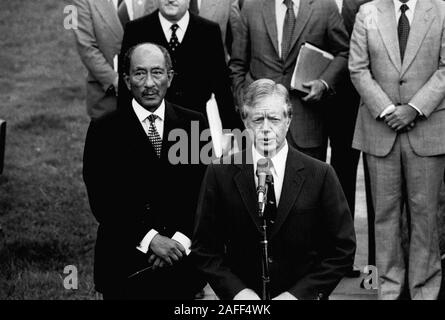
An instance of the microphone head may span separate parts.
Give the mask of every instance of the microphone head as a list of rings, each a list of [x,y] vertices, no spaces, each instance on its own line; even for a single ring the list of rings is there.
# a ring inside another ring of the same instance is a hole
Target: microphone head
[[[256,175],[258,176],[261,175],[265,175],[267,176],[271,174],[271,170],[270,159],[262,158],[258,160],[257,165]]]

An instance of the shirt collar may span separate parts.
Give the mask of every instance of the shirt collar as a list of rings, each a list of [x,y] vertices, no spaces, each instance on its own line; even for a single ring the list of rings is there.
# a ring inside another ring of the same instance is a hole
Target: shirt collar
[[[410,10],[414,10],[416,6],[417,2],[417,0],[409,0],[405,3],[409,8]],[[398,0],[393,0],[393,2],[397,12],[401,9],[399,8],[404,4]]]
[[[274,155],[271,159],[275,173],[277,176],[281,177],[281,175],[284,175],[284,171],[289,148],[288,147],[287,141],[286,140],[284,145],[279,152]],[[255,172],[258,160],[265,157],[258,152],[254,146],[252,146],[252,156],[254,167]]]
[[[186,12],[182,18],[176,23],[179,27],[180,31],[181,30],[184,34],[188,26],[190,18],[190,14],[187,10]],[[169,32],[173,23],[168,20],[162,15],[160,11],[159,10],[158,14],[161,25],[164,32],[165,33]]]
[[[143,123],[148,116],[152,114],[155,114],[162,121],[164,120],[165,116],[165,100],[162,100],[162,101],[159,107],[153,112],[151,112],[147,110],[143,107],[134,99],[132,101],[132,106],[135,113],[140,122]]]

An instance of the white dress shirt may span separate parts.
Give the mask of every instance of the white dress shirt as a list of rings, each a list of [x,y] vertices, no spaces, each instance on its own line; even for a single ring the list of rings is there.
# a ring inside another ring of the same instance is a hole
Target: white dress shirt
[[[154,114],[157,116],[155,123],[156,128],[162,140],[163,137],[165,116],[165,100],[162,101],[160,106],[153,112],[151,112],[142,107],[134,98],[132,104],[133,109],[145,132],[148,135],[149,128],[150,124],[148,119],[147,119],[149,115]],[[158,233],[155,229],[151,229],[144,237],[137,248],[139,250],[144,253],[148,252],[150,244],[152,240]],[[176,232],[172,238],[172,239],[177,241],[185,248],[187,256],[190,252],[191,240],[186,236],[180,232]]]
[[[278,47],[280,58],[281,56],[281,49],[283,33],[283,29],[285,17],[287,9],[286,5],[285,5],[283,0],[275,0],[275,5],[276,21],[277,25],[278,43]],[[299,6],[300,4],[300,0],[293,0],[295,17],[296,16],[298,15]]]
[[[280,199],[284,178],[286,163],[288,152],[288,145],[286,141],[284,145],[279,152],[275,154],[272,158],[270,158],[273,166],[271,170],[274,181],[274,189],[276,201],[276,205],[278,206]],[[255,184],[258,185],[258,179],[256,175],[257,164],[258,160],[265,157],[260,154],[253,146],[252,148],[252,156],[254,168]]]
[[[417,0],[409,0],[405,3],[409,8],[405,13],[409,21],[410,25],[412,25],[412,23],[414,16]],[[400,7],[404,4],[398,0],[393,0],[395,12],[396,23],[398,24],[399,18],[400,20],[401,12]],[[380,115],[381,116],[378,117],[383,118],[388,114],[393,113],[396,107],[393,103],[386,108],[384,110]],[[412,107],[421,115],[423,115],[423,113],[416,106],[411,103],[407,103]]]
[[[176,31],[176,35],[178,39],[179,43],[181,43],[183,39],[189,23],[190,17],[190,15],[188,11],[187,11],[183,17],[176,23],[179,27]],[[161,25],[162,28],[166,39],[168,43],[169,42],[171,38],[172,32],[171,27],[173,23],[169,21],[159,12],[159,17]]]

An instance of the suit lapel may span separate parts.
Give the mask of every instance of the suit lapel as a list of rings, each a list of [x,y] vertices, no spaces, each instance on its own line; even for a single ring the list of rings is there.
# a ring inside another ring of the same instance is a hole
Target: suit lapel
[[[413,21],[411,26],[404,59],[403,61],[401,73],[403,77],[403,75],[407,70],[414,59],[421,46],[422,43],[434,19],[434,15],[430,14],[432,7],[431,3],[427,0],[419,0],[415,9]]]
[[[123,35],[123,28],[120,21],[116,11],[113,7],[112,3],[107,0],[98,0],[94,1],[91,1],[96,7],[97,10],[103,19],[110,28],[115,35],[119,41],[122,41]]]
[[[255,182],[254,178],[253,165],[245,164],[236,165],[241,169],[236,176],[235,174],[234,180],[242,199],[245,206],[252,220],[256,226],[259,232],[261,232],[261,222],[256,209],[256,205],[257,201],[256,197]],[[243,153],[243,158],[246,159],[244,154]],[[246,153],[246,151],[242,152]]]
[[[179,121],[180,121],[174,109],[171,105],[171,104],[166,101],[165,104],[165,111],[164,128],[162,141],[161,158],[163,160],[167,160],[168,162],[168,152],[173,144],[173,141],[169,141],[168,136],[170,132],[174,129],[179,127]]]
[[[377,3],[379,12],[377,27],[385,45],[387,49],[391,60],[395,67],[400,71],[401,69],[401,62],[399,45],[397,27],[397,23],[395,17],[395,10],[394,6],[393,1],[381,1]]]
[[[217,0],[202,0],[201,5],[199,12],[199,16],[205,17],[205,18],[216,21],[217,20],[211,19],[216,16],[219,11],[220,10],[213,9],[219,4],[224,2],[220,2]]]
[[[276,52],[277,56],[279,56],[278,41],[278,37],[275,6],[275,1],[271,0],[266,0],[264,1],[263,2],[263,17],[265,21],[266,28],[270,39]]]
[[[308,21],[312,13],[312,0],[301,0],[296,19],[296,22],[290,45],[290,48],[286,57],[282,57],[285,62],[296,43]]]
[[[298,153],[289,146],[289,150],[286,162],[285,176],[284,177],[282,190],[275,223],[272,228],[271,233],[270,239],[272,239],[277,233],[285,221],[291,210],[294,204],[300,193],[303,184],[305,179],[303,175],[301,175],[299,171],[304,169],[304,165],[299,158]]]

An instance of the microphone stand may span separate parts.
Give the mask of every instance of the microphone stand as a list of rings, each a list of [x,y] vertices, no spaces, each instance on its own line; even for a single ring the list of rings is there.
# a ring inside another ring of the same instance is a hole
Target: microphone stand
[[[262,300],[271,300],[269,284],[270,282],[268,255],[268,250],[267,227],[267,221],[264,215],[265,205],[267,202],[267,191],[268,185],[266,184],[264,200],[263,203],[259,204],[258,211],[259,216],[262,220],[261,232],[262,236],[260,242],[261,246],[262,258]]]

